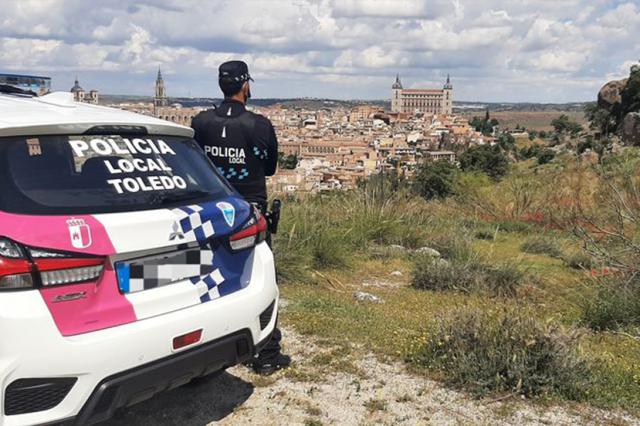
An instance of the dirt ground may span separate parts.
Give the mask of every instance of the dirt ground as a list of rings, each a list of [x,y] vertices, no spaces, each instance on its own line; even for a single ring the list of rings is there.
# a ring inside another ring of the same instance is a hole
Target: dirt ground
[[[296,364],[291,369],[266,378],[254,374],[245,367],[237,366],[218,376],[168,392],[119,412],[116,417],[103,425],[203,425],[219,423],[223,425],[325,425],[334,424],[357,425],[373,424],[396,425],[538,425],[608,424],[615,425],[640,424],[640,420],[621,413],[606,412],[577,405],[543,407],[512,398],[483,400],[476,400],[462,393],[446,388],[441,384],[407,372],[401,363],[381,360],[360,348],[339,348],[285,329],[286,352],[292,355]]]

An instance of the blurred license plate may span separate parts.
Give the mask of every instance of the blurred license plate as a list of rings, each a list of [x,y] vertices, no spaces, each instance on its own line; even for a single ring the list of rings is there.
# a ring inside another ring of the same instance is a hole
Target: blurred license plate
[[[213,250],[197,248],[150,256],[146,257],[116,262],[115,265],[120,291],[124,293],[131,293],[155,288],[172,284],[192,278],[198,278],[213,272]]]

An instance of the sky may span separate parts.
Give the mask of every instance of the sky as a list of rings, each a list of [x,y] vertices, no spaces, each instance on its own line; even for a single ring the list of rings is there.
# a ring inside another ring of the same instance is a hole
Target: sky
[[[495,102],[569,102],[594,100],[600,87],[609,80],[626,76],[630,66],[640,60],[640,0],[330,0],[140,0],[0,0],[0,72],[23,73],[52,76],[55,90],[70,90],[76,75],[84,89],[95,89],[105,94],[153,95],[156,72],[161,68],[169,96],[218,97],[217,68],[223,61],[237,59],[247,60],[253,77],[252,92],[255,98],[315,97],[341,99],[388,99],[397,72],[405,88],[440,87],[450,73],[456,100]]]

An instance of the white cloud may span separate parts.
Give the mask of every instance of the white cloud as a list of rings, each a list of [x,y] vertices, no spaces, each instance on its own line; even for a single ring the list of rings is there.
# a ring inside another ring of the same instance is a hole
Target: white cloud
[[[218,64],[235,57],[248,61],[255,76],[261,76],[254,92],[269,95],[287,96],[323,93],[329,97],[367,96],[373,98],[388,97],[388,84],[399,71],[408,85],[441,81],[449,71],[453,76],[458,98],[479,99],[489,93],[515,100],[579,100],[592,91],[594,95],[609,75],[620,75],[620,65],[636,59],[640,50],[640,7],[635,3],[580,0],[532,0],[525,2],[458,0],[229,0],[112,0],[101,2],[78,0],[24,0],[4,3],[0,20],[0,69],[71,76],[77,72],[96,83],[103,92],[136,91],[147,94],[158,65],[167,76],[168,87],[197,95],[203,80],[214,81]],[[133,83],[145,78],[150,82],[137,89]],[[546,80],[545,90],[535,86]]]
[[[572,72],[579,70],[584,65],[588,58],[588,57],[585,53],[565,51],[549,51],[543,53],[537,58],[531,59],[531,64],[540,70],[547,71]]]

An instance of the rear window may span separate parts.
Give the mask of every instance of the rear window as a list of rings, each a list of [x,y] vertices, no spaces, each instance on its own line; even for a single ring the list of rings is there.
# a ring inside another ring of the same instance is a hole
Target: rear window
[[[213,166],[192,139],[172,136],[129,136],[124,135],[96,136],[57,136],[0,138],[0,211],[29,214],[59,214],[102,213],[154,209],[204,201],[231,195],[233,191],[219,176]]]

